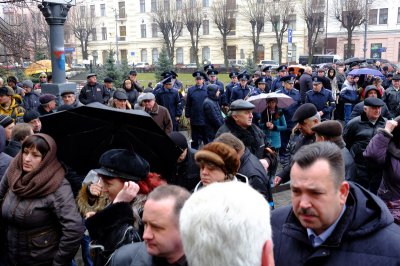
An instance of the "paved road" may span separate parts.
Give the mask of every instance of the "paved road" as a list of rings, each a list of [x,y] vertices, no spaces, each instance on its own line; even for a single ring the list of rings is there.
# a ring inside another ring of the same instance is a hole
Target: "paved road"
[[[273,194],[273,198],[275,203],[275,208],[277,208],[289,205],[291,204],[291,192],[288,188],[288,190],[286,190],[279,192]],[[274,188],[272,188],[272,189],[274,193]]]

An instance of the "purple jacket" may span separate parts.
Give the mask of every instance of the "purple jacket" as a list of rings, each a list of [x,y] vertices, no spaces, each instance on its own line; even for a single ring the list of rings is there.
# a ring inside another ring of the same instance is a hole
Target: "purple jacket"
[[[400,149],[391,141],[392,135],[382,129],[378,129],[378,132],[371,140],[363,154],[365,158],[373,163],[375,163],[382,166],[383,170],[383,178],[380,187],[378,191],[378,196],[385,201],[392,201],[400,199]]]

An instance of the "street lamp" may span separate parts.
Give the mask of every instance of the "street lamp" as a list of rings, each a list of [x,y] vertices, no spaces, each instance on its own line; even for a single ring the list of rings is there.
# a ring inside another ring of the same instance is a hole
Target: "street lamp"
[[[373,3],[368,0],[366,0],[365,5],[365,23],[364,27],[365,25],[364,34],[364,46],[363,51],[364,59],[366,59],[367,45],[367,36],[368,20],[368,4],[369,4]]]
[[[115,38],[116,48],[116,63],[118,66],[119,62],[119,57],[118,40],[118,24],[117,26],[118,18],[118,14],[116,8],[112,8],[113,12],[114,10],[115,18],[115,34],[116,32],[115,36],[116,40]]]

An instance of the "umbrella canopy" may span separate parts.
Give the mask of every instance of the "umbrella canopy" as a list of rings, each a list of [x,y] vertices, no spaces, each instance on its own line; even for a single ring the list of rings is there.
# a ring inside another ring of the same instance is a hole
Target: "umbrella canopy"
[[[29,65],[25,70],[24,72],[26,76],[30,76],[44,72],[45,73],[51,73],[52,71],[52,67],[51,60],[39,60],[41,61],[34,62]],[[70,67],[66,64],[65,68],[67,71],[70,70]]]
[[[299,70],[302,69],[304,70],[306,67],[307,66],[299,65],[289,65],[288,68],[294,68],[294,74],[297,75],[299,74]]]
[[[271,93],[264,94],[266,93],[264,93],[257,95],[249,97],[247,100],[248,101],[255,105],[254,112],[257,113],[262,113],[267,107],[267,103],[266,99],[277,98],[278,102],[277,106],[280,108],[284,108],[289,107],[292,103],[293,105],[294,101],[291,97],[281,93],[277,93],[273,92]]]
[[[182,152],[172,141],[147,113],[138,110],[126,111],[105,106],[99,103],[95,103],[88,105],[47,115],[41,117],[42,125],[42,132],[48,134],[54,138],[57,144],[58,150],[58,158],[79,173],[86,174],[90,169],[98,168],[98,162],[101,154],[110,149],[121,148],[135,151],[149,162],[151,167],[151,171],[157,172],[162,174],[171,171],[175,164],[177,159]]]
[[[361,63],[366,61],[365,59],[361,59],[357,57],[351,57],[353,58],[349,58],[344,61],[345,66],[346,65],[349,65],[355,62],[356,63]]]
[[[379,76],[383,77],[383,74],[379,71],[375,69],[363,68],[359,69],[355,69],[349,72],[348,74],[351,75],[366,75]]]

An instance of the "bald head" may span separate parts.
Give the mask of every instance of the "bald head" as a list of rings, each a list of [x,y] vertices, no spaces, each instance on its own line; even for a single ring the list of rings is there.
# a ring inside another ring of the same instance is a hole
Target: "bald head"
[[[312,68],[310,67],[306,67],[304,72],[308,74],[312,74]]]

